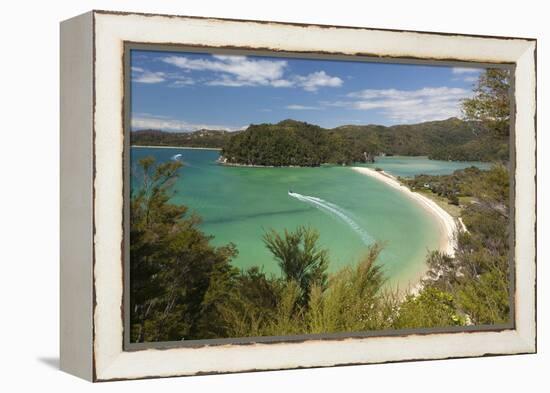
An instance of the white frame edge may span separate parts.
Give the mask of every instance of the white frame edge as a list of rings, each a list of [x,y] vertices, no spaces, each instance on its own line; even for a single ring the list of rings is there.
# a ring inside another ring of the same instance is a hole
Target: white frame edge
[[[60,180],[60,369],[88,380],[93,379],[93,273],[92,269],[93,259],[93,140],[93,13],[90,12],[63,22],[60,27]]]
[[[438,34],[313,26],[147,15],[94,12],[95,73],[94,77],[95,99],[94,125],[95,135],[94,221],[96,230],[94,238],[94,287],[95,297],[93,351],[96,380],[130,379],[150,377],[191,375],[195,374],[330,366],[334,365],[477,356],[496,354],[532,353],[536,351],[535,289],[536,283],[535,240],[536,208],[535,177],[536,132],[535,67],[536,42],[532,40],[444,35]],[[195,348],[151,349],[123,352],[123,322],[121,316],[123,289],[122,251],[123,193],[123,60],[124,42],[260,48],[292,52],[319,52],[355,55],[359,53],[393,57],[438,59],[463,61],[516,63],[515,81],[516,109],[516,210],[516,280],[515,329],[498,332],[477,332],[360,338],[337,340],[313,340],[301,343],[281,343],[242,345],[229,345]]]

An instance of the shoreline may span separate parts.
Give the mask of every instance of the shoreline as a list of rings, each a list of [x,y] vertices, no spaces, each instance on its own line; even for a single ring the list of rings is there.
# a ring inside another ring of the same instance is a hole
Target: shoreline
[[[359,173],[370,177],[382,182],[391,187],[399,191],[417,203],[437,220],[440,234],[439,251],[440,251],[452,257],[455,255],[456,236],[460,228],[464,228],[464,224],[460,220],[456,220],[433,200],[426,196],[413,191],[408,187],[404,185],[394,176],[383,171],[377,171],[373,169],[364,167],[352,167],[351,169]],[[423,286],[422,281],[426,276],[426,262],[424,261],[423,273],[418,274],[413,280],[409,280],[409,293],[415,295],[419,293]]]
[[[393,188],[398,190],[408,197],[416,202],[431,215],[437,219],[441,237],[439,248],[440,251],[446,253],[447,255],[454,256],[454,249],[458,227],[456,220],[446,211],[430,198],[419,193],[415,192],[397,180],[397,178],[383,171],[377,171],[373,169],[364,167],[352,167],[351,169],[357,172],[383,182]]]
[[[322,166],[295,166],[291,165],[287,166],[282,166],[264,165],[246,164],[234,163],[230,163],[218,160],[215,162],[219,165],[227,167],[232,167],[253,168],[319,168]]]
[[[212,150],[221,151],[222,149],[223,148],[218,148],[200,147],[180,146],[174,146],[164,145],[160,146],[146,145],[130,145],[131,148],[154,148],[175,149],[184,149],[205,150]]]
[[[341,165],[333,163],[322,163],[318,165],[307,166],[305,165],[282,165],[278,166],[272,165],[247,164],[237,163],[233,163],[229,162],[222,155],[217,161],[218,164],[223,166],[232,167],[257,168],[311,168],[334,167],[353,167],[350,165]]]

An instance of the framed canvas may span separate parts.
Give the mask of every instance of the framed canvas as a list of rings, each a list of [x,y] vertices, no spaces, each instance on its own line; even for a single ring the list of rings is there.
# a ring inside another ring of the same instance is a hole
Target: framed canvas
[[[100,381],[436,359],[536,353],[536,40],[530,39],[161,15],[94,11],[61,22],[61,369],[86,379]]]

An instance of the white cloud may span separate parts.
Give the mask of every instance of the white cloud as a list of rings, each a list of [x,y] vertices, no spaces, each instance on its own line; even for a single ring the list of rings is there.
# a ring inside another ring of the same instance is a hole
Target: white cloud
[[[274,87],[291,87],[294,85],[293,82],[290,81],[285,79],[280,79],[278,80],[272,81],[271,85]]]
[[[245,56],[226,56],[214,55],[213,60],[207,59],[193,59],[182,56],[169,56],[162,59],[163,63],[164,62],[185,70],[210,71],[225,74],[221,78],[208,82],[209,85],[238,86],[256,86],[254,85],[267,86],[277,84],[282,78],[287,62],[283,60],[250,59]]]
[[[307,91],[316,91],[320,87],[338,87],[343,84],[343,80],[338,77],[328,75],[323,71],[319,71],[306,75],[308,76],[296,76],[295,79],[297,85],[304,88]]]
[[[309,106],[293,104],[291,105],[286,106],[286,109],[295,110],[318,110],[321,108],[313,106]]]
[[[478,68],[473,68],[457,67],[453,67],[452,69],[452,73],[455,74],[477,74],[481,72],[482,70]]]
[[[324,71],[319,71],[305,75],[285,75],[289,63],[285,60],[252,59],[245,56],[232,56],[214,55],[211,60],[202,58],[196,59],[175,55],[164,57],[162,61],[186,71],[209,71],[215,73],[215,78],[206,81],[205,85],[216,86],[238,87],[247,86],[267,86],[281,88],[299,87],[307,91],[315,91],[322,87],[340,87],[344,82],[338,77],[329,75]]]
[[[162,72],[152,72],[144,70],[138,67],[132,67],[134,74],[132,77],[132,81],[138,83],[153,84],[163,82],[166,80],[165,74]]]
[[[477,81],[478,79],[478,77],[476,76],[467,76],[462,79],[462,80],[469,83],[473,83]]]
[[[195,84],[195,82],[193,79],[187,76],[176,73],[154,72],[141,67],[131,66],[132,74],[132,82],[138,83],[153,84],[164,82],[170,82],[169,87],[184,87]]]
[[[452,80],[457,80],[469,83],[473,83],[477,81],[481,72],[483,71],[483,69],[477,68],[469,68],[456,67],[452,68],[453,75],[458,75]]]
[[[348,97],[352,100],[345,101],[325,102],[324,105],[331,106],[346,107],[358,110],[380,110],[387,118],[396,122],[409,123],[443,119],[460,115],[460,100],[471,96],[473,92],[460,88],[438,87],[436,88],[423,88],[415,90],[381,89],[370,89],[349,93]]]
[[[173,81],[170,86],[173,87],[186,87],[195,84],[195,80],[191,78],[179,75],[171,75],[170,77]]]
[[[177,132],[189,132],[204,129],[219,130],[234,131],[241,130],[247,127],[247,126],[236,127],[223,125],[192,123],[183,120],[166,117],[147,114],[138,114],[132,117],[131,122],[131,126],[133,130],[150,129]]]
[[[132,113],[132,116],[138,118],[146,118],[165,119],[170,119],[170,116],[152,114],[147,112],[138,112],[136,113]]]

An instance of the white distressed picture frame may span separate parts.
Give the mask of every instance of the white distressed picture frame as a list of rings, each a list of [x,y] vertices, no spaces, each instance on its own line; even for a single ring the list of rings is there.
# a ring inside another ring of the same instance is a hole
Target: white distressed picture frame
[[[61,343],[61,369],[92,381],[98,381],[312,367],[509,354],[532,353],[536,351],[536,43],[533,39],[488,37],[265,22],[92,11],[61,23]],[[515,65],[515,194],[515,233],[514,256],[515,266],[514,327],[498,331],[476,331],[367,337],[352,337],[327,340],[318,338],[299,342],[237,344],[124,351],[123,295],[124,291],[123,191],[124,123],[124,89],[123,72],[125,43],[139,43],[238,49],[346,56],[370,56],[384,60],[403,59],[510,64]]]

